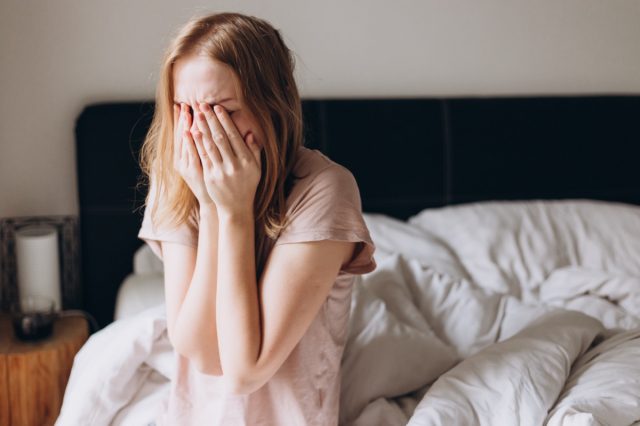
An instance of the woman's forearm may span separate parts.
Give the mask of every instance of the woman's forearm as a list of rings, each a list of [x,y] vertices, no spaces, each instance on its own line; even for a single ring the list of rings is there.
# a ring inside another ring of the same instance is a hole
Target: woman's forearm
[[[220,349],[220,357],[228,384],[234,392],[241,392],[249,387],[248,381],[254,379],[249,373],[256,364],[259,354],[261,342],[260,313],[255,263],[254,228],[253,215],[232,217],[221,217],[219,242],[221,250],[219,257],[217,314]],[[225,320],[233,317],[232,321]]]
[[[178,313],[174,328],[176,350],[194,363],[197,369],[204,373],[214,375],[221,375],[222,371],[219,354],[216,321],[216,307],[219,222],[215,205],[211,208],[200,208],[200,218],[197,254],[193,276],[187,292]]]

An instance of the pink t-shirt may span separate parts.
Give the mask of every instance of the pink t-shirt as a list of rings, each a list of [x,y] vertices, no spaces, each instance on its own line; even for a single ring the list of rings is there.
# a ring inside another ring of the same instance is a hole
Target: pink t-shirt
[[[356,253],[350,262],[341,269],[327,298],[306,332],[281,367],[267,383],[249,395],[230,395],[223,392],[219,376],[206,375],[195,369],[188,359],[176,352],[176,375],[171,385],[168,397],[163,403],[155,421],[160,425],[338,425],[341,357],[347,337],[352,285],[356,274],[363,274],[374,270],[376,265],[373,255],[375,247],[363,218],[359,190],[352,173],[317,150],[301,147],[293,173],[304,177],[295,182],[286,201],[287,213],[291,220],[275,242],[271,240],[269,252],[274,245],[319,240],[336,240],[357,242]],[[149,244],[156,255],[162,258],[159,241],[173,241],[197,247],[197,217],[192,218],[191,226],[184,225],[174,230],[152,229],[148,207],[138,236]]]

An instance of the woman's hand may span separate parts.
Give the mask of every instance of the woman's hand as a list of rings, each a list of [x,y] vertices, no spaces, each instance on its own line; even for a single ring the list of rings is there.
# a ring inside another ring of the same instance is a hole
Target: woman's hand
[[[194,113],[197,126],[200,131],[191,131],[202,166],[204,181],[208,194],[215,204],[219,215],[229,217],[239,215],[253,214],[253,205],[256,191],[261,175],[261,164],[260,149],[256,143],[253,133],[248,134],[245,142],[228,114],[221,106],[217,105],[212,109],[207,103],[201,103]]]
[[[174,123],[176,123],[174,129],[174,166],[193,193],[199,202],[201,207],[214,204],[208,193],[204,182],[201,162],[189,129],[192,123],[192,119],[185,105],[181,103],[180,107],[174,104],[173,111]]]

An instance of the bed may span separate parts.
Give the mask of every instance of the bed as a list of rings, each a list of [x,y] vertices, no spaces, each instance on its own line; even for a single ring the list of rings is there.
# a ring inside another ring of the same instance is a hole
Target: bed
[[[341,424],[357,425],[506,424],[631,424],[640,421],[640,239],[640,149],[640,96],[542,97],[390,99],[305,99],[306,146],[323,152],[352,171],[360,187],[365,219],[376,244],[377,270],[359,277],[354,286],[349,340],[343,359]],[[58,424],[146,424],[167,391],[173,372],[163,307],[162,264],[136,236],[143,213],[138,210],[145,193],[136,190],[136,157],[153,111],[152,102],[90,104],[76,123],[84,307],[97,318],[102,327],[76,356]]]

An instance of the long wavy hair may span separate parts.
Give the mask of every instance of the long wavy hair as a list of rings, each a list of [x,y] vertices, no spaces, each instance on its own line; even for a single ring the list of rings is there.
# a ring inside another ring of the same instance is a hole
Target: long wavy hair
[[[195,54],[203,55],[228,65],[235,72],[239,85],[241,101],[255,117],[265,133],[267,139],[261,151],[262,173],[254,201],[256,268],[259,277],[266,260],[267,238],[275,240],[285,225],[285,202],[294,180],[300,178],[292,173],[299,147],[303,145],[303,126],[301,100],[294,78],[295,60],[293,54],[286,46],[278,30],[262,19],[237,13],[218,13],[192,18],[177,32],[164,53],[156,94],[155,112],[140,153],[140,163],[143,174],[139,183],[150,188],[144,204],[148,207],[152,196],[157,202],[152,203],[151,216],[154,226],[175,227],[185,223],[190,227],[199,208],[198,201],[173,165],[173,140],[174,126],[172,108],[174,96],[173,68],[178,59]]]

